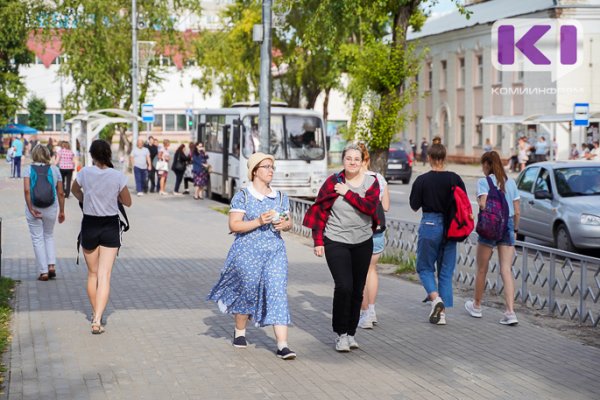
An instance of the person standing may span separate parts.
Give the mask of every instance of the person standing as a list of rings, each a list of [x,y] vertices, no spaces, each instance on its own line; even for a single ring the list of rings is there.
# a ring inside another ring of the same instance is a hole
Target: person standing
[[[492,147],[491,140],[488,138],[486,138],[485,143],[483,147],[484,154],[485,152],[489,152],[493,150],[493,145]]]
[[[187,163],[183,178],[184,184],[184,190],[183,194],[189,195],[189,182],[193,185],[194,179],[192,169],[193,171],[193,167],[192,158],[197,144],[191,141],[188,145],[188,149],[187,156],[188,163]]]
[[[575,160],[579,159],[579,151],[578,151],[576,143],[572,143],[571,146],[569,156],[569,160]]]
[[[75,168],[74,159],[74,154],[71,150],[71,147],[68,141],[63,141],[61,145],[61,149],[57,153],[57,164],[59,168],[62,179],[63,186],[63,190],[65,194],[65,198],[69,198],[70,192],[71,183],[73,172]]]
[[[147,181],[148,171],[151,171],[152,167],[149,150],[144,145],[143,139],[137,139],[137,146],[131,151],[130,158],[130,164],[133,165],[137,196],[143,196],[145,183]]]
[[[481,302],[484,294],[489,263],[494,247],[497,247],[500,265],[500,273],[503,283],[503,292],[505,300],[506,310],[499,324],[516,325],[518,321],[514,309],[514,278],[512,272],[512,264],[515,254],[515,235],[518,230],[520,211],[520,196],[515,181],[507,177],[498,153],[493,151],[483,155],[481,159],[482,170],[485,176],[490,178],[492,182],[503,194],[508,204],[509,218],[501,239],[496,241],[479,236],[477,248],[477,270],[475,282],[474,298],[465,302],[465,308],[472,317],[481,318],[482,314]],[[490,188],[486,177],[478,180],[477,196],[479,208],[484,210]]]
[[[358,145],[351,143],[342,151],[343,171],[329,176],[320,189],[315,203],[309,208],[304,217],[303,225],[313,230],[314,254],[319,257],[325,255],[327,263],[335,283],[332,316],[332,327],[337,336],[335,344],[336,351],[345,352],[359,348],[355,335],[359,320],[364,287],[373,250],[373,234],[379,222],[376,213],[380,190],[376,177],[364,173],[363,167],[363,155]]]
[[[529,159],[527,152],[528,154],[529,146],[525,137],[521,137],[519,140],[518,149],[518,160],[520,168],[520,172],[524,170]]]
[[[21,178],[21,164],[23,153],[24,148],[23,141],[19,138],[15,138],[12,143],[12,147],[14,148],[12,178]]]
[[[183,178],[188,160],[188,155],[187,157],[184,151],[185,149],[185,144],[180,144],[174,154],[172,166],[171,168],[175,174],[176,178],[174,187],[173,194],[177,196],[181,196],[182,195],[179,191]]]
[[[157,157],[157,163],[156,167],[160,186],[159,194],[164,196],[168,195],[165,189],[168,176],[169,168],[170,154],[168,149],[170,144],[170,140],[166,139],[163,142],[163,146],[159,150]]]
[[[453,296],[452,279],[456,261],[456,242],[445,240],[445,221],[449,220],[450,210],[448,206],[453,196],[452,189],[456,185],[466,192],[464,182],[456,173],[445,170],[446,150],[442,144],[433,144],[428,151],[428,158],[431,167],[430,171],[417,177],[412,187],[410,195],[410,206],[415,212],[421,209],[423,213],[418,231],[417,252],[416,258],[417,270],[422,284],[431,303],[431,310],[429,314],[429,322],[433,324],[442,325],[446,324],[445,308],[453,306]]]
[[[593,142],[593,146],[591,150],[590,149],[589,158],[591,160],[596,160],[596,161],[600,159],[600,142],[596,140],[594,141]]]
[[[412,158],[415,159],[417,155],[417,146],[413,141],[412,139],[409,139],[409,143],[411,148],[412,154]]]
[[[54,161],[55,153],[55,146],[53,138],[49,138],[48,140],[47,147],[50,153],[52,161],[53,159]]]
[[[124,174],[113,167],[110,144],[103,140],[94,140],[90,147],[90,152],[93,162],[92,166],[82,168],[77,175],[72,186],[72,193],[82,205],[83,211],[83,217],[80,236],[85,260],[88,268],[87,291],[92,309],[92,321],[91,330],[92,334],[100,334],[105,332],[101,322],[108,300],[110,292],[110,282],[113,265],[121,244],[121,239],[119,211],[119,202],[125,206],[130,207],[132,203],[130,194],[127,187],[127,178]]]
[[[380,190],[379,202],[377,209],[379,224],[373,236],[373,252],[370,262],[364,290],[358,327],[365,329],[371,329],[378,321],[375,309],[375,305],[378,289],[378,283],[377,264],[379,259],[385,248],[385,213],[390,209],[390,197],[388,184],[384,177],[380,174],[369,170],[370,164],[370,155],[365,145],[359,145],[363,156],[363,171],[367,174],[375,176],[379,184]]]
[[[157,171],[156,170],[156,166],[158,151],[158,140],[150,136],[148,142],[145,146],[149,151],[149,153],[151,164],[151,168],[148,172],[148,181],[144,188],[146,193],[149,190],[150,193],[157,191],[158,186],[156,180]],[[148,190],[148,182],[150,184],[150,188]]]
[[[208,183],[209,178],[208,163],[208,156],[204,150],[204,146],[202,142],[197,142],[195,150],[192,155],[192,162],[193,164],[192,171],[194,179],[194,184],[195,190],[194,199],[204,199],[204,190]]]
[[[233,346],[237,348],[247,348],[246,333],[246,324],[249,319],[254,319],[256,326],[263,327],[272,324],[277,342],[277,357],[287,360],[296,358],[296,354],[288,346],[288,326],[291,322],[287,296],[288,264],[285,245],[280,232],[291,230],[292,222],[289,216],[289,201],[286,194],[273,190],[270,186],[275,168],[273,156],[259,152],[252,154],[248,160],[248,179],[252,182],[249,186],[233,196],[229,213],[229,230],[236,235],[234,242],[230,249],[219,279],[209,294],[208,299],[217,302],[221,312],[234,314],[235,324]]]
[[[421,148],[421,152],[420,157],[423,164],[423,166],[425,166],[427,161],[427,154],[429,145],[426,138],[424,138],[422,139]]]
[[[61,174],[57,167],[51,164],[51,158],[48,149],[41,145],[36,145],[31,153],[32,164],[24,170],[24,194],[26,205],[25,213],[39,270],[38,280],[43,281],[56,277],[56,252],[53,231],[58,214],[58,222],[63,223],[65,219],[64,206],[64,197]],[[49,183],[50,175],[54,186],[40,186]]]
[[[542,162],[547,160],[548,145],[544,136],[540,136],[535,146],[535,161],[538,162]]]

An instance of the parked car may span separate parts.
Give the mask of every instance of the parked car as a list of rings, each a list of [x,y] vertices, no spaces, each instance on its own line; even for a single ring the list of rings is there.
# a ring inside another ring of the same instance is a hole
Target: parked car
[[[556,248],[567,251],[574,251],[578,249],[600,249],[600,162],[584,161],[574,161],[564,162],[540,162],[527,166],[520,174],[517,179],[517,186],[521,197],[520,204],[520,220],[517,238],[521,240],[526,236],[554,243]]]
[[[388,161],[385,176],[386,180],[390,181],[393,180],[401,180],[403,184],[409,184],[412,174],[412,165],[413,161],[412,150],[408,143],[394,143],[390,145],[388,156]]]

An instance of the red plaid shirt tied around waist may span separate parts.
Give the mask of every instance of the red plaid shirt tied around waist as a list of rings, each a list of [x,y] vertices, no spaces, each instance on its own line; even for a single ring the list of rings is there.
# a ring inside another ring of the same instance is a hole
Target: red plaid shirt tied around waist
[[[330,176],[323,184],[313,205],[309,208],[304,217],[302,225],[312,229],[312,234],[315,246],[324,246],[323,234],[334,203],[340,195],[334,191],[335,186],[339,181],[345,183],[345,175],[343,171]],[[376,178],[375,181],[367,191],[364,198],[357,193],[350,190],[344,195],[344,199],[360,212],[372,217],[373,221],[372,227],[374,232],[379,223],[376,212],[379,197],[380,187]]]

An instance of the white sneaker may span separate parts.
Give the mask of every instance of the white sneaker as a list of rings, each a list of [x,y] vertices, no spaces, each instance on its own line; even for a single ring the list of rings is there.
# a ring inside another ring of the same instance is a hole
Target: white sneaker
[[[361,311],[360,319],[359,320],[358,327],[362,328],[363,329],[372,329],[373,327],[373,323],[370,315],[368,311]]]
[[[444,304],[441,298],[442,297],[437,296],[436,299],[432,301],[431,306],[431,310],[429,316],[429,322],[433,324],[437,324],[438,323],[440,319],[440,315],[444,312],[445,308]]]
[[[137,192],[137,196],[140,197],[144,195],[144,193],[142,192]]]
[[[184,195],[178,192],[173,192],[173,195],[176,196],[181,196]]]
[[[446,325],[446,323],[445,312],[441,312],[440,315],[439,322],[438,320],[437,325]]]
[[[336,339],[335,347],[336,351],[341,352],[349,352],[350,350],[350,345],[348,339],[348,335],[346,334],[342,334],[344,335],[339,335]]]
[[[372,321],[373,325],[379,324],[378,323],[377,316],[375,311],[373,310],[374,311],[369,311],[370,320]]]
[[[347,336],[348,340],[348,344],[350,349],[359,349],[359,346],[355,339],[355,336],[349,335]]]
[[[503,314],[503,318],[499,321],[500,324],[513,326],[518,324],[518,321],[515,313],[513,312],[506,312]]]
[[[474,305],[474,301],[471,299],[466,301],[464,306],[466,310],[472,317],[477,318],[481,318],[482,316],[482,309],[480,308],[475,308]]]

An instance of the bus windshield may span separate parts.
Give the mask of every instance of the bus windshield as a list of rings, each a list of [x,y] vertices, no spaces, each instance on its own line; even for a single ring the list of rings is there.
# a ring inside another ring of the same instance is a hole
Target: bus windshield
[[[320,118],[312,116],[290,115],[271,115],[271,127],[269,141],[269,153],[273,155],[278,160],[320,160],[324,159],[325,153],[325,146]],[[260,143],[258,124],[258,115],[244,117],[243,122],[243,154],[247,158],[255,152],[259,151]]]

